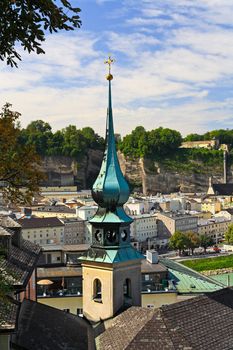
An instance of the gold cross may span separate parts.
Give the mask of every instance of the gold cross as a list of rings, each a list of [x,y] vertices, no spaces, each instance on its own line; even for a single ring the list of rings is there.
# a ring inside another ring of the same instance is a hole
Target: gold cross
[[[104,62],[104,63],[109,65],[109,76],[111,73],[111,66],[115,61],[115,59],[112,59],[110,55],[109,55],[108,59],[105,61]]]

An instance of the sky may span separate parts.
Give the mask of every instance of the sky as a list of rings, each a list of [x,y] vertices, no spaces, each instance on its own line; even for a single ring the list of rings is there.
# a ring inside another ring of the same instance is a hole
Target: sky
[[[22,59],[18,69],[9,67],[0,61],[0,105],[9,102],[13,104],[13,109],[21,112],[21,123],[24,127],[33,120],[41,119],[49,123],[55,131],[71,124],[81,128],[90,125],[99,135],[104,135],[108,92],[106,79],[107,67],[104,63],[110,53],[116,61],[112,68],[113,79],[112,88],[113,108],[115,131],[123,136],[139,125],[143,125],[147,131],[161,126],[179,130],[183,136],[193,132],[201,133],[218,128],[233,128],[233,0],[72,0],[73,4],[81,8],[82,27],[74,31],[48,35],[43,47],[46,51],[46,55],[27,54],[22,51]]]

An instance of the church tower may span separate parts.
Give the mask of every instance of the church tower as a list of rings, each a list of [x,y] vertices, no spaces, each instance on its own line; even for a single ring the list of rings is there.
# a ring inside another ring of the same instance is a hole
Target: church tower
[[[110,56],[106,62],[109,66],[109,74],[107,75],[108,85],[108,104],[106,130],[105,150],[101,167],[100,172],[92,188],[92,194],[93,198],[98,205],[98,209],[96,214],[90,221],[92,228],[92,244],[86,255],[82,257],[83,283],[83,310],[84,316],[93,321],[105,320],[112,317],[120,310],[130,305],[141,306],[141,259],[144,257],[132,247],[130,243],[130,225],[132,220],[124,211],[123,206],[127,201],[130,193],[128,184],[125,179],[121,171],[116,151],[112,111],[111,82],[113,78],[111,71],[111,65],[113,61]]]

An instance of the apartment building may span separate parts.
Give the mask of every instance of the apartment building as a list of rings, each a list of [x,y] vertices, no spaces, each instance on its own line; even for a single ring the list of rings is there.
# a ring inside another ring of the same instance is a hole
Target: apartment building
[[[86,229],[85,225],[85,221],[79,218],[68,218],[66,219],[60,219],[62,223],[63,221],[64,227],[64,244],[68,244],[73,245],[82,244],[84,243],[85,233],[85,229]]]
[[[206,235],[212,237],[215,241],[217,243],[224,238],[225,233],[227,230],[229,225],[232,223],[231,220],[223,216],[221,217],[215,217],[207,220],[201,219],[198,220],[198,234],[201,235]]]
[[[157,213],[158,224],[158,228],[160,232],[166,233],[169,234],[173,234],[177,231],[186,232],[190,231],[195,232],[197,232],[198,228],[198,218],[189,214],[183,214],[168,212],[170,213]]]
[[[41,246],[52,244],[64,244],[64,223],[60,221],[57,217],[40,218],[36,218],[26,218],[18,220],[18,221],[22,227],[22,237],[26,240],[28,240]]]
[[[130,234],[132,238],[139,242],[142,242],[155,237],[157,236],[157,223],[156,216],[148,214],[142,214],[144,215],[140,215],[130,216],[132,217],[134,221],[132,223],[130,227],[131,232]]]

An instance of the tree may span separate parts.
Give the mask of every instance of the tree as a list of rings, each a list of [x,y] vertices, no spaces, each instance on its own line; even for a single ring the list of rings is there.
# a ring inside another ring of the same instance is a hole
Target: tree
[[[21,113],[10,111],[11,104],[7,103],[3,106],[0,116],[0,178],[1,190],[4,196],[7,201],[15,204],[26,203],[30,202],[34,194],[39,191],[39,182],[43,177],[43,173],[39,170],[40,160],[39,156],[37,155],[33,146],[19,145],[20,129],[18,119]]]
[[[43,155],[47,154],[49,148],[49,144],[52,137],[52,134],[51,127],[48,123],[41,120],[37,120],[32,122],[27,126],[27,128],[22,130],[20,134],[20,142],[26,145],[30,146],[34,146],[36,151],[39,155]]]
[[[226,240],[228,244],[233,244],[233,224],[232,224],[230,225],[229,226],[227,232],[225,234],[225,240]]]
[[[199,247],[200,243],[200,241],[198,235],[192,231],[190,231],[186,233],[187,239],[188,239],[187,242],[187,248],[191,250],[193,256],[194,250],[194,249]]]
[[[196,133],[190,133],[192,134],[188,134],[184,139],[184,141],[187,141],[185,142],[190,141],[188,142],[193,141],[200,141],[204,140],[204,136],[202,135],[200,135]]]
[[[179,231],[176,231],[171,237],[169,242],[169,246],[171,249],[178,250],[180,256],[182,250],[183,252],[188,246],[188,240],[187,236],[183,233]]]
[[[45,53],[40,44],[45,40],[45,35],[47,31],[51,33],[57,32],[61,30],[69,31],[81,26],[80,18],[78,14],[81,10],[77,7],[73,7],[68,0],[60,0],[58,5],[55,0],[5,0],[1,0],[0,11],[0,58],[2,61],[6,60],[7,64],[18,67],[17,66],[16,60],[21,60],[21,57],[16,48],[17,43],[20,43],[23,48],[29,52],[34,51],[38,54]]]
[[[63,155],[73,157],[79,157],[83,155],[85,153],[86,149],[86,144],[85,139],[81,131],[77,129],[75,125],[69,125],[69,126],[61,130],[64,138],[63,148],[62,151]]]
[[[200,238],[200,247],[204,248],[204,252],[206,253],[206,249],[214,244],[214,242],[212,238],[213,237],[211,237],[204,235],[200,235],[199,240]]]
[[[178,131],[167,128],[163,128],[161,127],[150,131],[148,137],[148,142],[149,146],[148,149],[150,154],[155,156],[163,156],[169,154],[179,147],[181,145],[182,139],[181,135]]]

